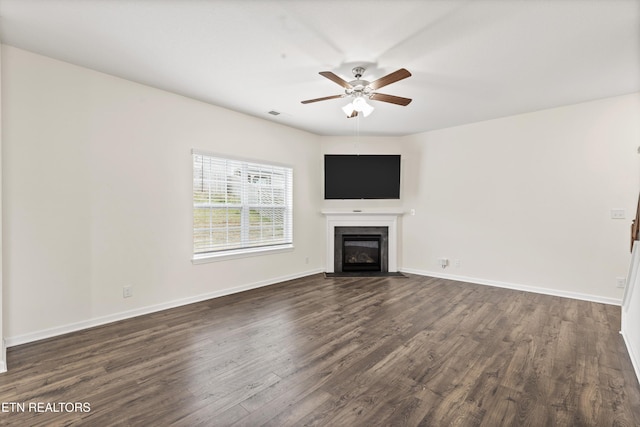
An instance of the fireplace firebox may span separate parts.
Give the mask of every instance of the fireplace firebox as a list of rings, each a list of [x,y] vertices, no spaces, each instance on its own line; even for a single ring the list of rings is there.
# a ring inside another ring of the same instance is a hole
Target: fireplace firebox
[[[334,228],[334,272],[338,273],[349,272],[355,273],[360,272],[380,272],[384,273],[388,272],[389,258],[389,253],[388,244],[389,238],[388,227],[384,226],[350,226],[346,227],[338,226]]]
[[[358,235],[346,234],[342,236],[342,253],[343,257],[342,264],[342,269],[344,272],[355,271],[381,271],[381,235]]]

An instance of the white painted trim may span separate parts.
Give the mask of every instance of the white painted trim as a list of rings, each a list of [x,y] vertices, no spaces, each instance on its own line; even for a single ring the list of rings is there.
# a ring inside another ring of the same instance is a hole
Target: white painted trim
[[[627,276],[624,293],[622,307],[623,307],[622,314],[622,327],[624,328],[626,319],[630,304],[630,300],[637,278],[640,267],[640,246],[638,245],[638,241],[634,241],[632,249],[631,261]]]
[[[638,283],[640,280],[640,242],[634,241],[632,252],[631,262],[627,278],[621,312],[621,334],[623,338],[638,381],[640,382],[640,359],[639,348],[640,338],[638,337],[640,328],[638,321],[640,307],[638,307]]]
[[[192,148],[191,151],[191,155],[199,155],[231,160],[256,164],[267,165],[271,166],[284,167],[293,169],[293,165],[289,164],[263,160],[255,158],[244,157],[209,151]]]
[[[150,306],[144,307],[78,322],[13,337],[6,337],[6,345],[10,347],[36,341],[114,322],[160,311],[237,293],[249,290],[267,286],[316,274],[322,273],[322,269],[318,269],[285,276],[279,277],[244,285],[190,297]]]
[[[531,286],[506,282],[488,280],[465,276],[453,275],[436,271],[427,271],[408,268],[402,268],[401,271],[407,273],[446,279],[470,283],[523,291],[535,293],[574,299],[619,306],[621,305],[622,301],[617,299],[573,292],[563,291],[555,289]]]
[[[401,209],[392,209],[386,208],[384,209],[371,209],[363,210],[359,209],[341,210],[332,210],[334,209],[321,210],[322,215],[391,215],[400,216],[406,213]]]
[[[323,269],[316,269],[291,275],[279,277],[249,284],[190,297],[109,315],[22,335],[6,338],[3,343],[3,347],[10,347],[57,336],[130,318],[190,304],[279,283],[321,273]],[[403,268],[399,271],[411,274],[447,279],[477,284],[525,291],[529,292],[608,304],[613,305],[620,305],[620,300],[595,296],[587,294],[560,291],[552,289],[535,287],[523,285],[455,275],[445,274],[435,271],[429,271],[407,268]],[[4,362],[0,362],[0,373],[6,367]],[[637,372],[638,367],[634,364]]]
[[[399,243],[398,240],[398,216],[402,215],[401,211],[393,212],[388,210],[383,212],[357,211],[357,210],[346,213],[341,210],[339,214],[335,211],[321,211],[326,217],[326,273],[334,273],[335,227],[388,227],[388,272],[397,272],[398,267],[397,256]]]
[[[237,259],[255,256],[267,255],[279,253],[290,252],[294,249],[294,244],[288,244],[286,245],[242,249],[230,251],[224,251],[217,253],[211,253],[200,255],[195,255],[191,260],[193,264],[201,264],[213,262],[224,261],[232,259]]]
[[[0,131],[0,372],[6,372],[7,369],[6,348],[4,337],[3,306],[4,306],[3,301],[5,295],[4,291],[3,276],[3,270],[4,248],[2,244],[3,239],[2,238],[3,232],[2,225],[3,197],[1,189],[2,189],[2,159],[3,155],[2,142],[2,136]],[[0,128],[2,128],[2,112],[0,107]],[[2,44],[0,39],[0,52],[2,49]],[[0,71],[0,83],[2,80],[2,76]],[[2,99],[2,95],[0,92],[0,99]],[[1,68],[1,60],[0,62],[0,70]],[[0,53],[0,59],[1,57],[1,51]]]
[[[0,359],[0,373],[8,372],[7,371],[6,357],[4,359]],[[3,353],[1,354],[6,356],[6,344],[6,343],[4,339],[0,339],[0,351]]]
[[[619,332],[622,336],[626,346],[626,348],[637,378],[640,383],[640,355],[635,354],[634,349],[631,343],[630,339],[624,331]]]

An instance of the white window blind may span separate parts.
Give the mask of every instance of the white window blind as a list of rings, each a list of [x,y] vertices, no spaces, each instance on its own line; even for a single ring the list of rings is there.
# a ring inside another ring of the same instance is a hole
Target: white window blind
[[[217,157],[193,151],[193,233],[194,255],[292,244],[292,185],[293,173],[292,168]]]

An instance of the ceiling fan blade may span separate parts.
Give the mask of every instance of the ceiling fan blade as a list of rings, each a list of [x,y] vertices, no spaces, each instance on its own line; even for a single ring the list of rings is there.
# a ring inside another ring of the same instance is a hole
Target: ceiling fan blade
[[[334,82],[343,87],[346,89],[352,89],[352,88],[351,84],[341,78],[332,72],[328,71],[322,71],[324,72],[319,72],[319,74]]]
[[[406,78],[411,76],[411,72],[403,68],[392,73],[378,79],[372,82],[368,86],[373,90],[375,90],[390,84]]]
[[[301,101],[302,104],[306,104],[315,102],[333,99],[341,98],[345,96],[346,95],[342,94],[340,95],[336,95],[319,98]]]
[[[378,93],[373,93],[370,97],[371,100],[373,100],[391,103],[399,105],[404,106],[408,105],[413,99],[406,98],[390,95]]]

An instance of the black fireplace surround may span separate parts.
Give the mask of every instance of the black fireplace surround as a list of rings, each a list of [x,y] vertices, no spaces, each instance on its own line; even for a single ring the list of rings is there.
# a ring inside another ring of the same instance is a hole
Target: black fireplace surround
[[[388,272],[388,227],[378,227],[358,226],[356,227],[335,227],[334,236],[334,272],[338,273],[347,272],[376,271],[379,272]]]

